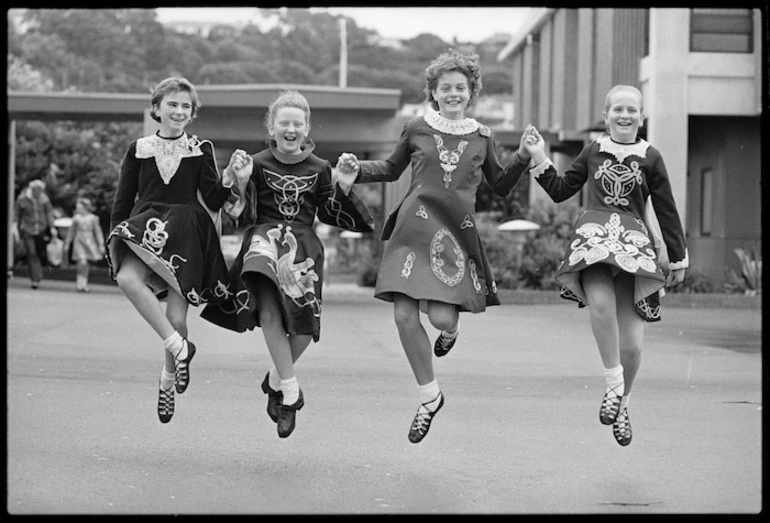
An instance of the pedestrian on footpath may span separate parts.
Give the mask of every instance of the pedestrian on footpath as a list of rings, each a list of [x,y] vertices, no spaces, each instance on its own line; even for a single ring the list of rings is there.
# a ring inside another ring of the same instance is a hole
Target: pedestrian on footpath
[[[76,264],[76,287],[78,292],[89,292],[88,283],[91,263],[97,262],[104,258],[105,252],[104,238],[98,216],[93,213],[91,203],[88,198],[77,198],[72,224],[67,232],[64,244],[65,260],[73,259]]]
[[[53,210],[51,202],[45,192],[45,183],[41,180],[33,180],[21,192],[15,203],[15,220],[12,230],[13,236],[19,238],[25,249],[32,290],[39,288],[43,278],[43,265],[47,263],[46,247],[56,233],[54,222]]]
[[[235,179],[220,179],[212,143],[187,134],[184,129],[196,117],[200,104],[195,87],[183,77],[169,77],[154,87],[151,98],[151,117],[160,123],[160,130],[131,143],[123,160],[111,215],[110,230],[107,240],[107,258],[111,277],[143,318],[164,342],[165,362],[160,378],[157,411],[161,423],[168,423],[174,414],[175,402],[174,391],[182,395],[190,383],[190,363],[196,353],[196,346],[188,340],[187,318],[188,306],[224,300],[228,295],[230,283],[217,229],[210,213],[218,211],[227,199],[238,200],[232,189]],[[165,312],[160,305],[166,301]]]
[[[631,443],[632,432],[628,411],[629,397],[640,366],[645,323],[661,320],[659,295],[665,286],[672,286],[682,282],[689,262],[682,225],[672,193],[668,174],[660,152],[637,134],[645,119],[642,93],[633,86],[617,85],[607,93],[603,116],[607,132],[585,147],[561,177],[545,153],[545,142],[535,127],[525,131],[525,146],[531,155],[532,174],[555,202],[567,200],[587,184],[587,206],[575,223],[573,236],[555,278],[562,284],[561,297],[576,301],[580,307],[588,306],[592,330],[603,363],[606,380],[606,390],[599,412],[600,423],[612,426],[615,439],[622,447]],[[662,245],[656,250],[656,221],[662,232]]]
[[[417,382],[420,405],[409,429],[408,439],[416,444],[426,436],[434,417],[445,401],[434,372],[430,340],[420,318],[420,312],[426,313],[430,324],[441,331],[433,347],[433,354],[441,358],[451,350],[459,335],[459,312],[481,313],[486,307],[500,304],[492,271],[474,219],[476,191],[484,178],[500,197],[509,194],[527,168],[529,155],[521,143],[507,166],[501,165],[490,128],[465,115],[466,111],[478,98],[482,85],[478,54],[465,55],[452,49],[439,55],[427,68],[425,92],[433,110],[406,123],[395,149],[385,161],[358,161],[354,154],[344,153],[339,157],[338,168],[358,174],[356,184],[397,181],[411,162],[411,181],[406,194],[386,220],[381,238],[386,243],[376,282],[375,297],[393,303],[394,318],[401,342]]]
[[[278,437],[287,438],[296,426],[296,412],[304,406],[304,396],[295,373],[295,364],[312,340],[318,342],[320,337],[324,259],[324,248],[314,229],[314,219],[349,231],[372,232],[374,222],[367,208],[351,189],[355,176],[345,176],[333,171],[330,162],[314,155],[315,144],[310,137],[310,107],[305,97],[295,90],[286,90],[270,104],[265,120],[268,136],[268,148],[254,155],[238,149],[232,154],[231,165],[237,181],[238,193],[245,196],[234,205],[226,204],[225,211],[237,221],[239,230],[245,230],[240,252],[230,269],[233,297],[225,303],[207,305],[202,314],[203,318],[222,327],[239,332],[260,327],[274,365],[265,376],[260,387],[267,396],[267,414],[277,424]]]

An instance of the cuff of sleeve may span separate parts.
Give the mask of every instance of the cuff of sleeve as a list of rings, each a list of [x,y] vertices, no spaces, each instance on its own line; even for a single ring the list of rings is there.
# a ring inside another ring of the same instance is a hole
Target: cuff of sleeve
[[[546,158],[543,162],[535,166],[530,168],[531,174],[537,177],[548,169],[548,167],[553,166],[553,164],[550,158]]]
[[[689,253],[687,249],[685,249],[685,257],[683,260],[676,262],[672,262],[669,264],[670,270],[674,270],[685,269],[689,267]]]

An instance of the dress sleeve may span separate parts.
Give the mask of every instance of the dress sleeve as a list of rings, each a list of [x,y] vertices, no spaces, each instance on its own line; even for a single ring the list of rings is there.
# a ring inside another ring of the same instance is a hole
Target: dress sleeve
[[[667,251],[671,270],[687,268],[689,264],[689,256],[686,248],[685,237],[681,221],[672,192],[669,177],[663,159],[656,151],[650,170],[649,184],[651,201],[660,226]]]
[[[401,176],[411,160],[409,122],[404,127],[398,142],[396,146],[387,159],[383,160],[372,160],[359,162],[360,168],[360,172],[355,182],[356,183],[391,182],[396,180]]]
[[[224,202],[233,196],[231,187],[224,187],[216,165],[213,147],[209,141],[204,141],[201,145],[201,150],[203,153],[203,158],[199,175],[199,183],[198,188],[200,192],[201,196],[207,207],[213,211],[217,211],[222,208]]]
[[[487,181],[495,193],[504,197],[512,190],[519,181],[522,174],[528,169],[528,161],[523,161],[519,158],[518,149],[506,167],[502,166],[497,155],[495,140],[490,136],[487,140],[487,150],[485,160],[482,166],[482,170]]]
[[[551,160],[547,159],[539,165],[532,168],[530,172],[534,175],[536,180],[547,193],[554,202],[559,203],[568,199],[578,192],[583,186],[587,180],[587,158],[592,144],[588,144],[573,161],[569,168],[563,175],[559,175]]]
[[[135,158],[136,144],[134,141],[131,145],[125,155],[121,167],[117,187],[113,203],[110,220],[110,231],[118,224],[129,217],[134,204],[137,193],[138,185],[138,177],[140,169],[140,161]]]
[[[343,229],[356,232],[370,232],[374,230],[374,219],[365,203],[359,199],[352,189],[346,196],[339,184],[332,181],[331,170],[331,164],[327,161],[324,169],[322,170],[316,192],[317,204],[317,217],[322,222]]]

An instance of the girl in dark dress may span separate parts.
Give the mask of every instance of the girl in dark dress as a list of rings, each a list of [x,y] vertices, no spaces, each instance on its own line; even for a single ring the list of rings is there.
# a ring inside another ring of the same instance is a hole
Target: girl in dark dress
[[[195,88],[185,78],[171,77],[160,82],[151,94],[152,116],[161,125],[155,134],[141,138],[131,144],[123,160],[111,215],[110,233],[107,239],[107,257],[111,277],[143,318],[161,337],[165,350],[165,363],[160,380],[157,413],[162,424],[169,422],[174,413],[174,391],[183,394],[190,382],[189,366],[197,348],[187,338],[187,306],[219,301],[228,298],[230,284],[215,225],[209,212],[218,211],[228,198],[235,201],[237,197],[231,190],[235,179],[220,180],[212,144],[185,133],[184,129],[195,117],[200,106]],[[166,301],[165,313],[161,305],[162,299]]]
[[[587,184],[587,207],[577,219],[572,240],[555,277],[562,285],[562,297],[576,301],[581,308],[588,305],[592,329],[605,370],[606,390],[600,409],[600,423],[612,426],[615,439],[622,447],[630,444],[632,437],[628,408],[630,392],[640,365],[645,322],[660,321],[659,295],[664,287],[682,283],[689,260],[683,229],[672,193],[667,170],[658,150],[637,135],[644,122],[642,93],[634,86],[618,85],[606,95],[604,119],[608,132],[586,146],[561,177],[545,154],[545,142],[536,129],[530,128],[526,134],[525,145],[532,155],[532,174],[555,202],[565,201]],[[655,252],[655,234],[658,223],[662,233],[663,253]]]
[[[443,357],[453,347],[458,335],[459,312],[481,313],[486,307],[500,304],[494,279],[474,218],[476,191],[484,178],[498,195],[505,196],[514,188],[528,164],[530,154],[521,146],[505,168],[499,161],[490,128],[465,115],[465,111],[478,97],[481,87],[481,77],[477,55],[466,56],[451,49],[438,57],[426,70],[426,93],[434,111],[407,122],[394,152],[384,161],[358,161],[354,155],[346,153],[339,158],[339,169],[359,173],[355,183],[389,182],[397,180],[411,163],[412,177],[406,194],[389,216],[384,226],[381,240],[387,240],[376,282],[375,297],[394,303],[394,316],[400,338],[418,385],[420,404],[409,431],[409,440],[414,443],[421,441],[428,432],[432,419],[445,402],[434,374],[430,342],[420,319],[420,312],[426,312],[430,324],[441,331],[432,350],[436,357]]]
[[[324,248],[313,227],[316,216],[324,223],[351,231],[368,232],[373,231],[373,217],[351,189],[355,176],[344,176],[332,171],[331,163],[312,154],[315,146],[308,135],[310,128],[310,108],[304,96],[290,89],[282,94],[270,105],[265,121],[269,137],[269,148],[252,156],[239,149],[234,152],[231,163],[239,191],[245,197],[234,204],[225,204],[225,211],[239,222],[239,229],[245,229],[241,250],[229,272],[233,286],[231,299],[219,304],[210,304],[204,309],[202,317],[218,325],[239,332],[261,327],[274,366],[265,376],[260,388],[268,395],[267,413],[276,424],[279,437],[288,437],[296,426],[296,411],[304,406],[304,396],[295,375],[294,364],[313,340],[317,342],[320,337],[324,259]]]

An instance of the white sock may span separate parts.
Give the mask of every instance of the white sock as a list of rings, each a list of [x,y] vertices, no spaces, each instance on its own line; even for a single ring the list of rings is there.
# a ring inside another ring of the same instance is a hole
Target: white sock
[[[280,388],[283,393],[283,405],[292,405],[297,402],[299,395],[299,387],[297,378],[294,376],[286,380],[280,380]]]
[[[424,385],[418,385],[418,391],[421,403],[426,404],[426,406],[429,410],[434,411],[438,405],[440,390],[436,378],[431,382]]]
[[[173,386],[175,382],[175,374],[172,372],[168,372],[164,366],[161,376],[161,380],[160,384],[162,389],[167,390]]]
[[[623,367],[621,364],[616,367],[612,368],[605,368],[605,377],[607,385],[607,391],[611,388],[615,389],[615,393],[622,396],[624,392],[624,388]]]
[[[447,330],[443,330],[441,331],[441,335],[449,339],[454,339],[459,333],[459,323],[455,328],[454,332],[451,332]]]
[[[268,385],[269,383],[270,388],[276,391],[281,391],[281,381],[276,369],[272,367],[269,372]]]
[[[187,357],[187,347],[184,340],[178,332],[174,330],[174,333],[168,338],[163,341],[164,348],[173,355],[175,359],[181,360]]]
[[[629,401],[630,393],[625,395],[621,398],[619,412],[624,412],[622,411],[628,407]]]

